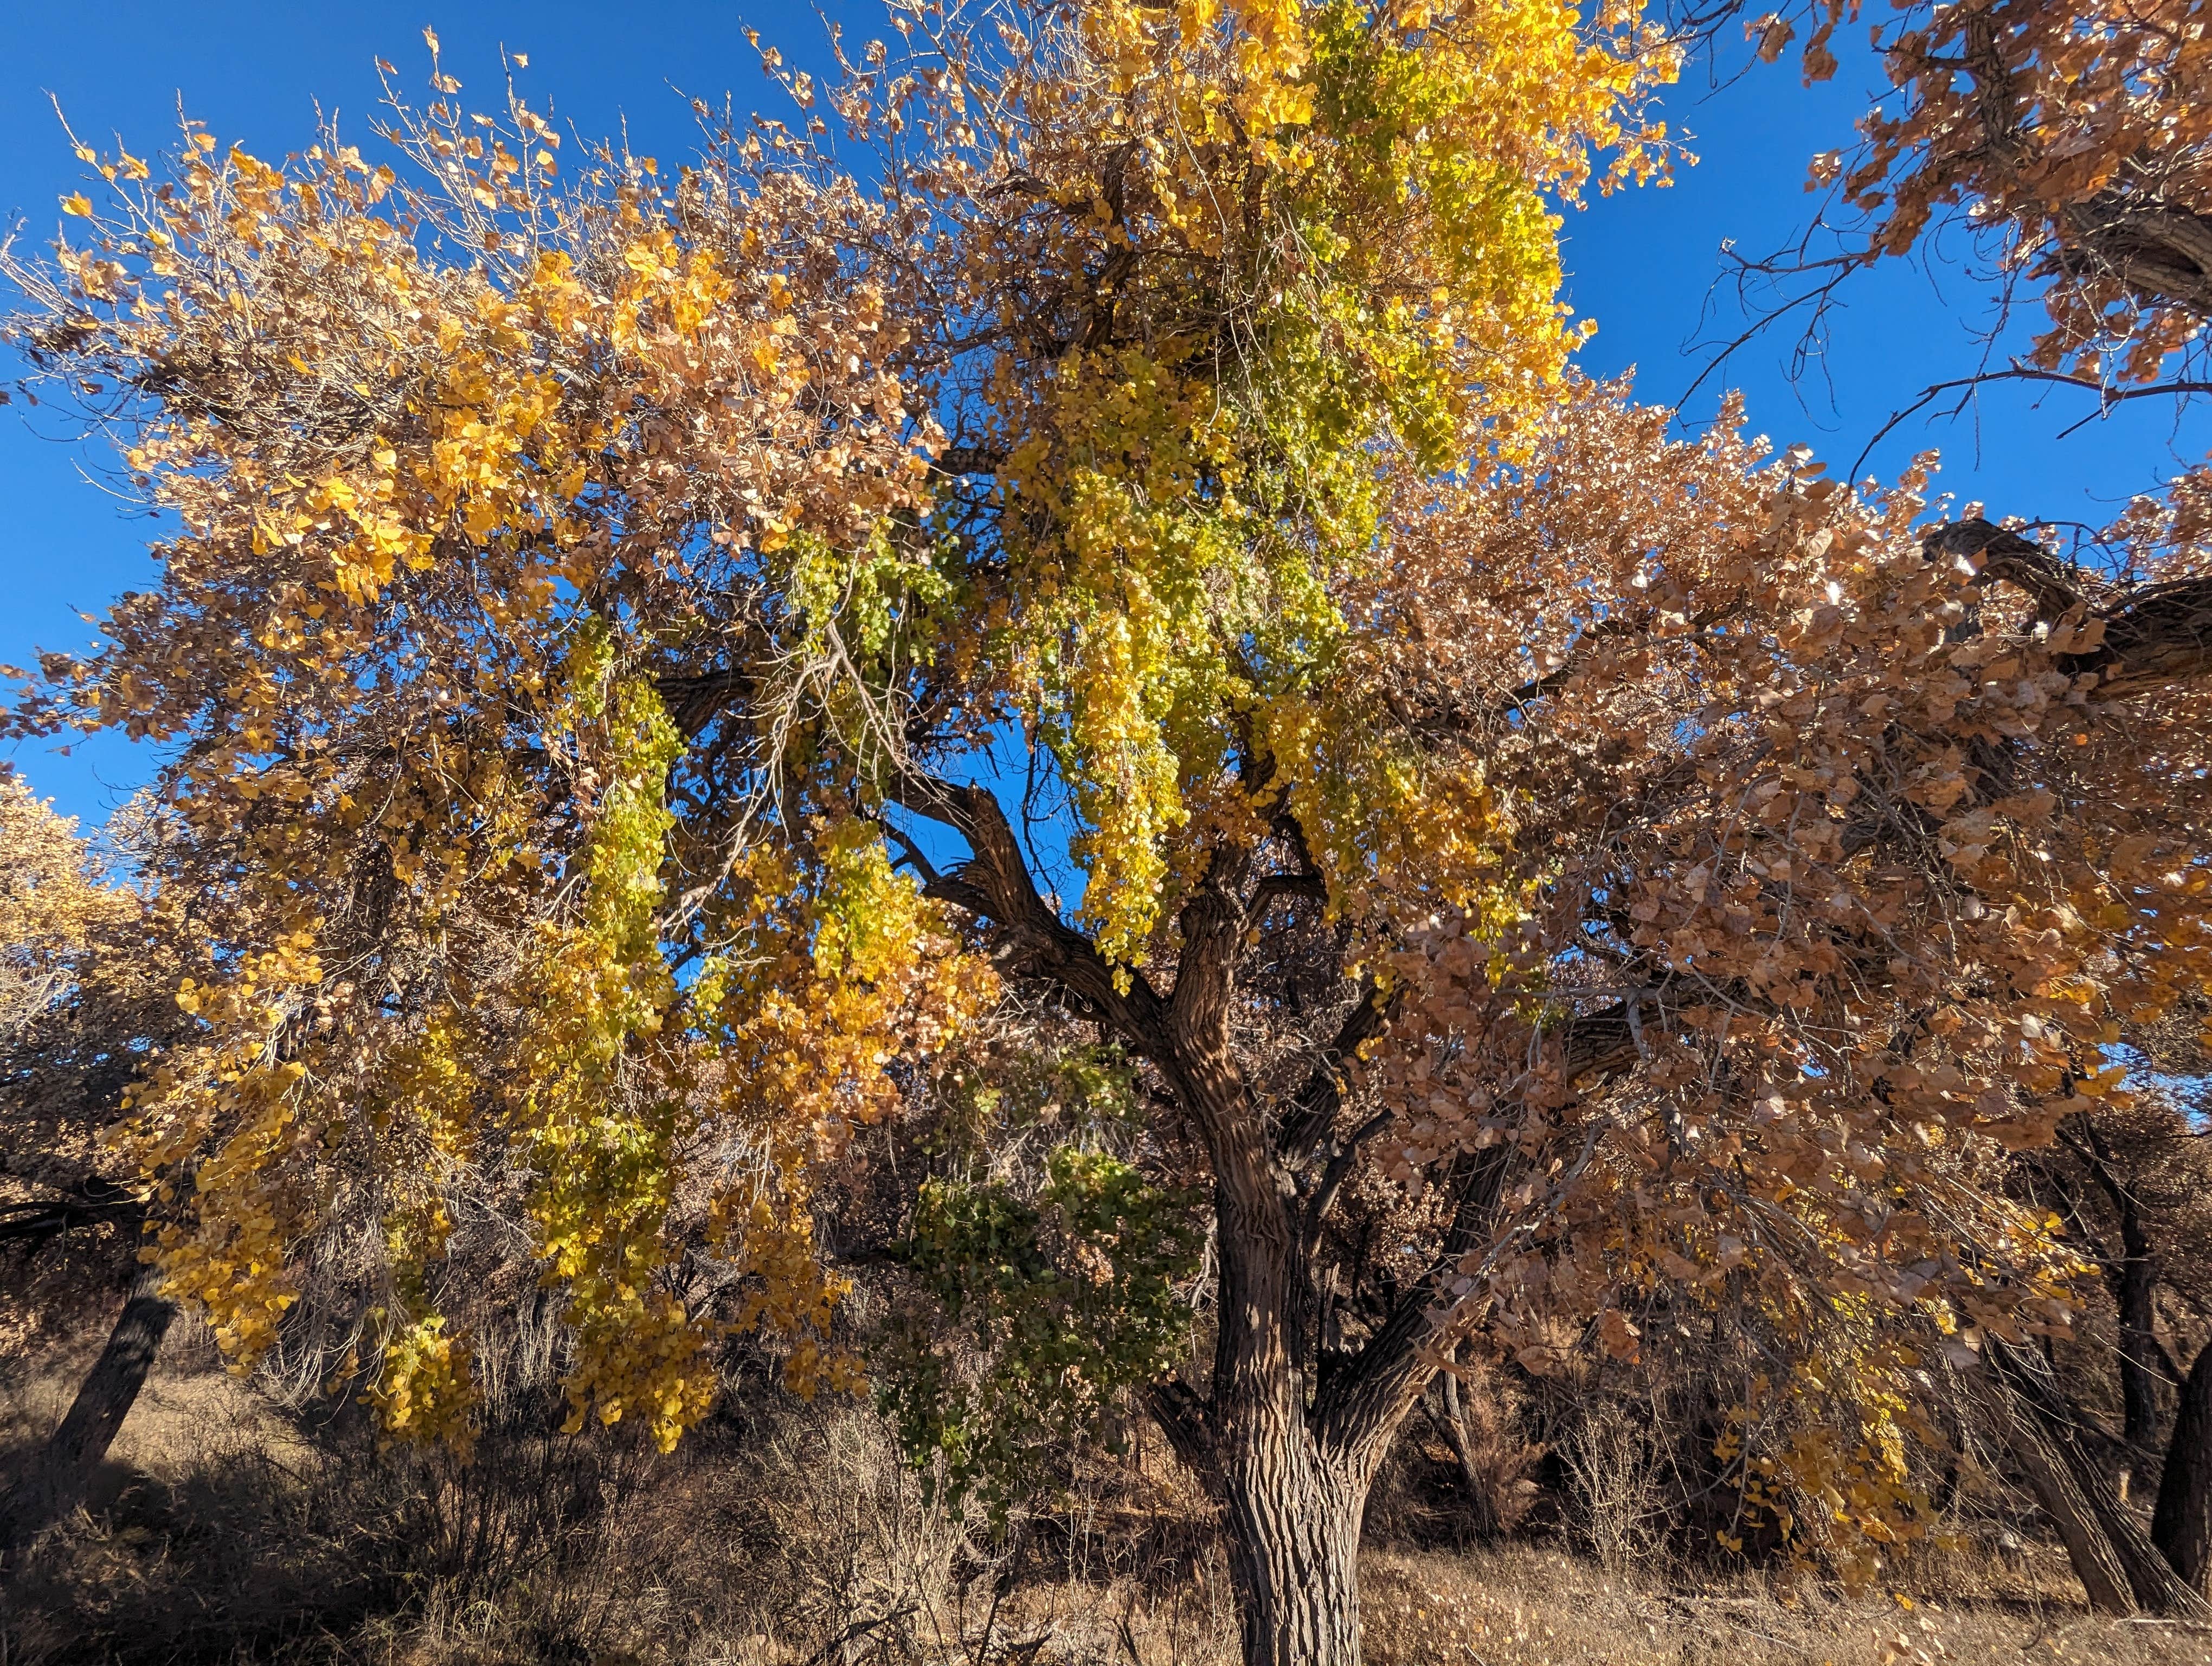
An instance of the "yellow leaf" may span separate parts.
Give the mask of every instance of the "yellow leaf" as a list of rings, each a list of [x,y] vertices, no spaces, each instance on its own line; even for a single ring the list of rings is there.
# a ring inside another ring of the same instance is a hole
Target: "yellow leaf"
[[[92,212],[92,206],[88,198],[80,192],[62,198],[62,208],[65,213],[88,218]]]

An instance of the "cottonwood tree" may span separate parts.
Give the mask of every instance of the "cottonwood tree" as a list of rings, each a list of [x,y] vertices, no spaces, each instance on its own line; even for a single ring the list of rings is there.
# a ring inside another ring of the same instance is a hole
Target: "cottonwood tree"
[[[179,998],[199,1027],[135,1084],[115,1136],[150,1187],[158,1267],[240,1360],[276,1343],[319,1240],[374,1247],[354,1347],[333,1365],[392,1430],[467,1442],[476,1388],[443,1251],[463,1211],[511,1219],[564,1308],[572,1417],[641,1419],[667,1444],[711,1402],[714,1341],[735,1326],[776,1338],[797,1388],[854,1382],[812,1203],[860,1131],[947,1088],[1012,1007],[1039,1001],[1113,1073],[1136,1129],[1126,1158],[1061,1157],[1026,1275],[1089,1279],[1058,1311],[1125,1328],[1091,1367],[1141,1383],[1151,1414],[1222,1506],[1252,1662],[1357,1660],[1356,1541],[1367,1486],[1449,1346],[1479,1326],[1536,1368],[1582,1333],[1626,1359],[1655,1301],[1737,1303],[1787,1346],[1827,1346],[1878,1373],[1919,1367],[1869,1316],[1896,1313],[1963,1351],[2065,1324],[2074,1265],[2046,1220],[2006,1201],[1995,1159],[2120,1086],[2107,1031],[2173,1009],[2204,977],[2202,641],[2172,620],[2205,580],[2195,542],[2096,583],[1994,527],[1921,528],[1919,482],[1863,496],[1724,431],[1695,446],[1570,370],[1553,204],[1663,167],[1666,138],[1638,110],[1674,54],[1626,9],[1576,20],[1509,5],[1099,4],[907,9],[830,90],[766,58],[799,113],[725,128],[682,170],[609,149],[568,158],[529,108],[394,110],[403,173],[325,138],[281,169],[191,131],[172,178],[115,155],[82,234],[33,268],[17,343],[113,425],[141,487],[178,517],[156,588],[118,603],[93,655],[50,656],[14,710],[18,733],[113,727],[164,746],[165,885],[193,897],[210,951]],[[1019,745],[1060,793],[1081,899],[1063,903],[975,760]],[[1862,1449],[1798,1454],[1847,1528],[1899,1519],[1893,1442],[1874,1426]],[[1176,1218],[1195,1194],[1211,1242],[1203,1357],[1172,1359],[1159,1301],[1198,1257]],[[921,1206],[915,1264],[957,1271],[968,1201]],[[1382,1252],[1342,1230],[1353,1202],[1394,1222]],[[872,160],[865,179],[832,160],[830,125]]]
[[[2155,1474],[2148,1543],[2181,1579],[2202,1594],[2212,1552],[2212,1438],[2208,1438],[2207,1414],[2212,1408],[2212,1351],[2191,1345],[2201,1326],[2203,1274],[2195,1250],[2212,1191],[2197,1128],[2170,1092],[2154,1090],[2064,1121],[2055,1143],[2024,1164],[2027,1189],[2063,1216],[2069,1235],[2094,1261],[2109,1298],[2112,1333],[2102,1341],[2116,1367],[2120,1414],[2118,1443],[2123,1477]],[[2051,1387],[2070,1401],[2056,1408],[2063,1421],[2087,1429],[2097,1426],[2076,1409],[2083,1397],[2061,1371]],[[2167,1029],[2182,1057],[2158,1059],[2159,1063],[2197,1062],[2197,1037],[2177,1025]],[[2105,1489],[2100,1465],[2088,1492]],[[2117,1497],[2100,1507],[2112,1514],[2121,1504]]]
[[[1753,330],[1811,305],[1813,317],[1863,266],[1916,252],[1946,231],[1976,254],[1991,294],[1990,342],[2017,309],[2045,317],[2024,354],[1930,386],[1904,404],[1875,441],[1913,415],[1942,404],[1955,414],[1993,384],[2089,392],[2101,411],[2141,398],[2172,398],[2179,414],[2202,407],[2203,327],[2212,311],[2212,67],[2191,9],[2116,8],[2088,0],[2018,0],[1989,6],[1906,6],[1873,29],[1873,46],[1888,84],[1861,121],[1859,141],[1814,158],[1812,181],[1831,190],[1814,230],[1787,256],[1745,266],[1744,278],[1781,285],[1754,302]],[[2160,1450],[2148,1357],[2159,1347],[2144,1316],[2156,1279],[2140,1221],[2116,1204],[2115,1245],[2099,1244],[2106,1225],[2075,1211],[2070,1223],[2110,1270],[2122,1334],[2123,1438],[2142,1452]],[[2140,572],[2143,548],[2200,536],[2207,478],[2201,463],[2074,549],[2071,564],[2106,575]],[[2178,1423],[2157,1538],[2167,1560],[2201,1591],[2203,1555],[2180,1549],[2172,1523],[2204,1515],[2202,1503],[2181,1509],[2212,1463],[2201,1423]],[[1804,29],[1803,67],[1808,81],[1836,74],[1832,38],[1847,9],[1826,4],[1782,9],[1744,23],[1761,57],[1774,61]],[[2161,599],[2175,644],[2200,643],[2212,629],[2201,588],[2183,584]],[[2185,1036],[2180,1068],[2196,1054],[2194,1013],[2123,1034],[2128,1047],[2171,1053],[2173,1036]],[[2100,1465],[2084,1463],[2068,1495],[2091,1493],[2124,1536],[2141,1537]],[[1714,32],[1747,11],[1723,4],[1680,21]],[[2063,1385],[2052,1383],[2039,1399],[2064,1426]],[[2084,1570],[2124,1607],[2127,1583]],[[2090,1146],[2082,1178],[2114,1177]],[[2123,1106],[2108,1122],[2115,1133],[2137,1125],[2137,1110]],[[2098,1118],[2074,1118],[2069,1144],[2087,1139]],[[2141,1583],[2164,1583],[2155,1557],[2140,1562]],[[2103,1534],[2076,1530],[2068,1541],[2093,1547]]]
[[[128,880],[134,860],[158,843],[158,830],[136,803],[113,817],[104,855],[13,773],[0,774],[0,1170],[9,1195],[0,1206],[0,1243],[10,1256],[31,1256],[62,1237],[105,1233],[134,1253],[144,1209],[132,1176],[118,1172],[97,1138],[123,1091],[159,1044],[176,1039],[184,1023],[173,1001],[188,938],[165,903]],[[159,1270],[133,1264],[123,1280],[129,1287],[106,1344],[59,1426],[0,1491],[0,1549],[76,1505],[122,1423],[177,1309],[163,1293]]]
[[[1944,233],[1992,298],[1979,367],[1921,391],[1881,432],[1932,406],[1960,412],[1982,389],[2008,381],[2047,392],[2069,386],[2096,396],[2090,416],[2145,397],[2195,401],[2212,388],[2204,371],[2203,325],[2212,311],[2212,131],[2202,15],[2189,3],[2114,6],[2100,0],[2003,0],[1993,4],[1932,5],[1913,0],[1871,26],[1870,44],[1881,77],[1856,139],[1813,157],[1808,187],[1825,191],[1819,214],[1787,250],[1761,260],[1730,255],[1752,325],[1728,350],[1787,317],[1817,337],[1830,304],[1858,270],[1922,250]],[[1673,9],[1681,31],[1714,40],[1740,26],[1760,59],[1775,63],[1796,42],[1807,84],[1837,76],[1836,32],[1857,20],[1845,0],[1808,0],[1759,14],[1735,0]],[[2021,353],[1992,362],[2014,315],[2043,313],[2045,322]]]

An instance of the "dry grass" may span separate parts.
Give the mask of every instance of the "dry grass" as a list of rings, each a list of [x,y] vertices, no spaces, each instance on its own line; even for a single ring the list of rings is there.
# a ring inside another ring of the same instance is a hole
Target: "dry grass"
[[[1237,1656],[1233,1605],[1202,1501],[1165,1462],[1086,1474],[1005,1538],[929,1502],[863,1407],[779,1408],[717,1424],[674,1458],[516,1432],[490,1439],[470,1472],[325,1430],[314,1438],[213,1367],[206,1340],[181,1325],[120,1438],[100,1509],[52,1532],[0,1592],[0,1666],[1230,1666]],[[1964,1553],[1917,1566],[1904,1592],[1849,1598],[1826,1590],[1667,1584],[1654,1557],[1632,1554],[1620,1565],[1509,1545],[1490,1549],[1374,1550],[1362,1566],[1368,1658],[1373,1666],[1902,1666],[1902,1663],[2212,1663],[2212,1634],[2089,1617],[2061,1560],[2043,1551],[2008,1563]],[[0,1414],[18,1435],[51,1423],[82,1360],[51,1353],[0,1368]],[[775,1407],[775,1396],[752,1392],[737,1404]]]
[[[2059,1588],[2063,1563],[1999,1574],[2004,1588],[1946,1597],[1898,1593],[1850,1598],[1817,1590],[1780,1595],[1759,1584],[1691,1589],[1620,1580],[1593,1562],[1517,1547],[1462,1554],[1370,1554],[1362,1564],[1366,1655],[1370,1666],[1902,1666],[1902,1663],[2081,1663],[2082,1666],[2170,1666],[2212,1661],[2212,1634],[2169,1625],[2111,1620],[2086,1614],[2076,1586],[2069,1601]]]

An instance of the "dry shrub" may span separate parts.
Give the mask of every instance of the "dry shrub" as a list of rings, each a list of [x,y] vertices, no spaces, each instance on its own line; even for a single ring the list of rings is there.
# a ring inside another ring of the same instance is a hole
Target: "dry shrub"
[[[1710,1567],[1715,1559],[1715,1520],[1728,1521],[1735,1515],[1735,1488],[1719,1471],[1712,1450],[1721,1424],[1709,1360],[1693,1351],[1669,1353],[1665,1369],[1637,1371],[1584,1359],[1559,1374],[1529,1382],[1525,1420],[1544,1438],[1546,1490],[1540,1524],[1552,1539],[1592,1557],[1615,1580],[1666,1575],[1680,1578]]]
[[[0,1589],[0,1660],[7,1666],[1230,1666],[1237,1657],[1235,1608],[1205,1499],[1153,1442],[1124,1463],[1063,1453],[1000,1533],[971,1509],[952,1510],[900,1463],[884,1420],[849,1398],[797,1405],[752,1370],[725,1395],[726,1410],[670,1458],[609,1432],[560,1437],[551,1406],[526,1385],[504,1395],[467,1468],[434,1453],[379,1447],[347,1414],[308,1416],[211,1370],[204,1339],[181,1325],[116,1449],[116,1475],[96,1510],[50,1531]],[[1684,1408],[1585,1393],[1578,1421],[1550,1413],[1573,1511],[1589,1502],[1588,1541],[1617,1566],[1520,1545],[1447,1551],[1372,1547],[1363,1560],[1364,1609],[1371,1666],[1911,1666],[2002,1659],[2137,1666],[2212,1660],[2212,1637],[2182,1629],[2087,1617],[2061,1555],[2040,1543],[1996,1549],[2006,1517],[1978,1468],[1963,1469],[1940,1542],[1894,1569],[1911,1609],[1887,1591],[1846,1600],[1808,1584],[1787,1591],[1747,1574],[1717,1583],[1668,1555],[1644,1523]],[[1439,1437],[1401,1459],[1410,1493],[1420,1474],[1465,1516],[1463,1481]],[[6,1407],[43,1424],[65,1396],[65,1380],[39,1383],[17,1361]]]
[[[1206,1509],[1187,1480],[1152,1451],[1133,1465],[1108,1466],[1073,1455],[1041,1501],[995,1532],[974,1508],[951,1508],[900,1462],[888,1428],[870,1406],[845,1398],[801,1406],[750,1377],[725,1398],[730,1409],[666,1458],[618,1430],[562,1436],[559,1408],[538,1388],[519,1388],[497,1402],[466,1465],[440,1451],[380,1444],[356,1414],[294,1409],[210,1368],[185,1325],[126,1425],[95,1511],[58,1524],[33,1546],[0,1590],[0,1661],[9,1666],[193,1666],[199,1662],[476,1666],[569,1662],[880,1663],[1140,1660],[1206,1666],[1235,1657],[1235,1612]],[[40,1383],[18,1363],[8,1408],[19,1439],[51,1424],[75,1359]]]
[[[1439,1377],[1419,1405],[1419,1414],[1402,1426],[1398,1442],[1371,1487],[1363,1529],[1368,1542],[1434,1547],[1497,1539],[1518,1530],[1539,1505],[1542,1488],[1535,1477],[1550,1449],[1534,1435],[1528,1396],[1494,1365],[1461,1363],[1456,1381]]]
[[[465,1633],[488,1646],[439,1647],[447,1658],[587,1659],[620,1612],[621,1561],[612,1554],[651,1462],[629,1443],[560,1436],[553,1420],[513,1417],[486,1429],[471,1465],[439,1452],[379,1447],[362,1428],[340,1426],[311,1444],[266,1417],[243,1418],[214,1390],[221,1377],[192,1383],[137,1409],[131,1432],[138,1438],[98,1512],[58,1524],[29,1550],[0,1597],[0,1636],[9,1663],[381,1657],[421,1637],[449,1643]]]
[[[1528,1438],[1526,1396],[1500,1371],[1478,1364],[1456,1380],[1440,1382],[1437,1391],[1447,1420],[1456,1426],[1458,1455],[1468,1481],[1469,1505],[1475,1533],[1486,1540],[1510,1534],[1528,1517],[1540,1490],[1533,1476],[1549,1450],[1543,1443]]]
[[[1662,1547],[1669,1511],[1659,1485],[1650,1427],[1632,1419],[1623,1406],[1609,1400],[1583,1420],[1562,1446],[1562,1456],[1579,1502],[1578,1532],[1605,1571],[1619,1578],[1631,1577],[1650,1565]]]
[[[827,1401],[806,1408],[775,1404],[718,1437],[731,1443],[723,1453],[694,1448],[685,1519],[711,1525],[703,1557],[694,1536],[669,1590],[668,1608],[687,1656],[762,1666],[801,1662],[1102,1662],[1136,1657],[1149,1665],[1206,1666],[1236,1657],[1235,1613],[1225,1571],[1212,1543],[1212,1511],[1180,1470],[1141,1448],[1133,1463],[1111,1466],[1075,1455],[1038,1480],[1038,1498],[995,1531],[976,1506],[952,1507],[901,1462],[886,1423],[861,1404]]]

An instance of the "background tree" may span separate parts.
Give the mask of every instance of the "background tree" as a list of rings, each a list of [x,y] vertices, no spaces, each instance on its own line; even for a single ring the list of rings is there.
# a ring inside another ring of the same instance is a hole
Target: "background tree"
[[[2173,398],[2179,413],[2203,395],[2203,327],[2212,311],[2208,64],[2197,14],[2033,0],[2029,3],[1905,9],[1872,33],[1887,87],[1860,124],[1860,141],[1814,159],[1813,182],[1831,188],[1820,214],[1790,252],[1744,266],[1738,277],[1759,328],[1809,305],[1814,323],[1856,270],[1927,248],[1945,230],[1960,233],[1990,296],[1986,350],[2020,307],[2039,306],[2048,322],[2021,354],[1925,388],[1874,436],[1876,444],[1907,417],[1940,404],[1956,415],[1992,383],[2074,386],[2094,393],[2100,410],[2142,397]],[[2154,1255],[2147,1234],[2152,1172],[2164,1170],[2166,1207],[2190,1207],[2172,1184],[2189,1167],[2166,1109],[2154,1104],[2069,1119],[2063,1143],[2074,1155],[2030,1164],[2041,1195],[2070,1195],[2075,1182],[2097,1199],[2069,1217],[2106,1273],[2117,1328],[2122,1438],[2135,1449],[2121,1472],[2163,1450],[2171,1488],[2158,1537],[2185,1578],[2201,1587],[2202,1554],[2175,1554],[2172,1525],[2207,1464],[2194,1422],[2175,1426],[2185,1444],[2167,1451],[2155,1376],[2181,1377],[2155,1365]],[[2202,531],[2204,468],[2185,465],[2162,495],[2140,496],[2109,528],[2074,530],[2068,555],[2075,571],[2052,599],[2134,574]],[[1743,27],[1771,63],[1804,30],[1803,69],[1809,82],[1837,73],[1832,39],[1844,9],[1819,5],[1764,15]],[[2179,581],[2147,598],[2172,652],[2193,660],[2212,633],[2201,567],[2185,556]],[[2168,1020],[2124,1036],[2180,1073],[2201,1073],[2200,1007],[2192,997]],[[2116,1521],[2126,1514],[2106,1465],[2083,1478]],[[1681,21],[1712,33],[1739,15],[1723,6]],[[2096,1370],[2081,1384],[2051,1383],[2051,1394],[2095,1398]],[[2150,1189],[2138,1197],[2119,1174],[2125,1166]]]
[[[187,940],[170,909],[130,883],[131,867],[157,848],[159,828],[139,803],[113,817],[102,854],[11,773],[0,775],[0,1170],[9,1196],[0,1207],[0,1243],[19,1264],[59,1236],[104,1232],[124,1249],[125,1301],[105,1347],[59,1427],[0,1497],[0,1547],[77,1505],[130,1407],[175,1311],[156,1269],[135,1263],[143,1197],[99,1142],[121,1093],[157,1046],[177,1037],[180,1025],[173,999]]]
[[[2094,394],[2100,410],[2142,397],[2196,400],[2212,387],[2203,371],[2203,325],[2212,312],[2212,128],[2205,114],[2208,69],[2198,8],[2100,4],[2099,0],[2008,0],[1988,5],[1905,5],[1871,27],[1871,45],[1885,81],[1859,125],[1859,139],[1814,157],[1808,186],[1826,188],[1821,210],[1787,250],[1761,260],[1729,255],[1751,325],[1726,351],[1788,315],[1817,337],[1827,307],[1856,271],[1930,247],[1937,234],[1956,232],[1989,298],[1980,367],[1926,388],[1874,437],[1876,444],[1906,417],[1947,401],[1954,416],[1993,382],[2075,387]],[[1738,21],[1760,58],[1773,63],[1802,34],[1802,66],[1808,84],[1837,75],[1836,31],[1856,16],[1840,0],[1788,6],[1762,14],[1729,1],[1676,8],[1674,21],[1686,33],[1719,38]],[[2016,307],[2043,310],[2048,324],[2021,352],[1990,362]]]
[[[2117,1512],[2131,1491],[2154,1502],[2148,1541],[2181,1578],[2202,1593],[2205,1577],[2206,1432],[2198,1405],[2212,1371],[2195,1341],[2202,1322],[2201,1270],[2196,1251],[2208,1190],[2197,1126],[2169,1093],[2154,1090],[2062,1123],[2056,1145],[2026,1164],[2027,1189],[2064,1218],[2069,1235],[2095,1262],[2109,1301],[2109,1330],[2101,1321],[2084,1340],[2086,1353],[2110,1353],[2118,1393],[2117,1485],[2105,1511]],[[2057,1414],[2092,1437],[2103,1435],[2100,1361],[2075,1359],[2053,1374],[2050,1392],[2065,1396]],[[2099,1464],[2089,1490],[2100,1494],[2107,1487]]]

